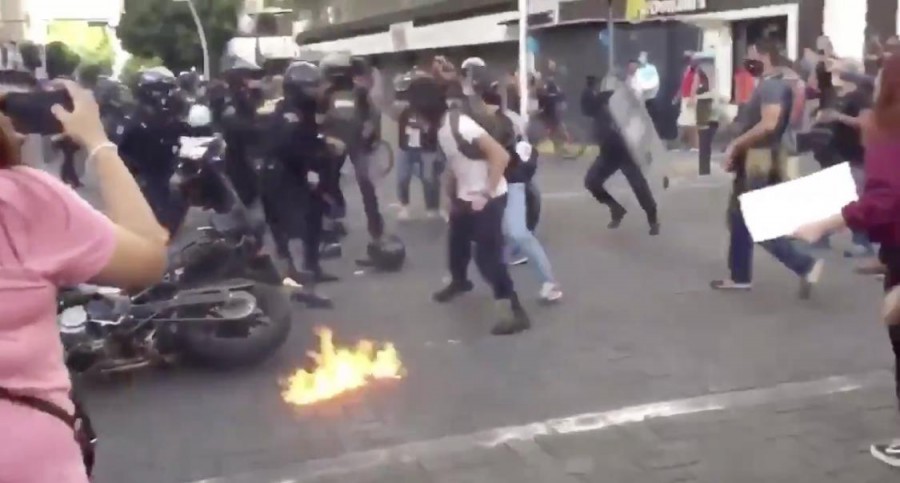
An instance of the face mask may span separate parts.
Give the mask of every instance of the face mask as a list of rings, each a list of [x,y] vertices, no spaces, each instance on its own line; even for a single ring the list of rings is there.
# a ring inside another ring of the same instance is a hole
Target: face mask
[[[754,77],[760,77],[764,70],[764,66],[762,61],[755,59],[745,59],[744,63],[744,67],[748,72],[748,73]]]

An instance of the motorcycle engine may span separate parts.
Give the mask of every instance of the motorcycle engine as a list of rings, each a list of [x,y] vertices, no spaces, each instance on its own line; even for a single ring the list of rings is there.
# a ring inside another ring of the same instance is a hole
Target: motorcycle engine
[[[106,326],[118,324],[114,318],[115,302],[101,299],[67,309],[60,313],[57,319],[65,352],[65,359],[67,367],[77,373],[86,371],[95,365],[99,361],[108,357],[107,334]]]

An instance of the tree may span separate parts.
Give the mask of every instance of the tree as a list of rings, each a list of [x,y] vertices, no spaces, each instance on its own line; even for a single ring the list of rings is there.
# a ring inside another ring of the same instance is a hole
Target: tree
[[[61,42],[52,42],[46,45],[46,68],[48,77],[52,79],[62,76],[72,76],[80,63],[80,56],[65,44]]]
[[[26,42],[19,44],[19,52],[25,68],[32,72],[32,73],[42,65],[41,50],[39,46],[31,42]]]
[[[115,53],[107,27],[103,26],[94,26],[84,21],[53,21],[48,27],[48,40],[66,43],[67,47],[79,56],[82,64],[81,70],[86,68],[90,72],[95,71],[106,74],[111,72],[115,57]]]
[[[173,71],[187,70],[193,67],[201,68],[203,64],[203,54],[193,18],[186,3],[169,0],[125,0],[125,11],[120,20],[117,33],[124,49],[136,56],[146,58],[158,57]],[[239,0],[193,0],[204,28],[208,43],[210,58],[215,72],[220,55],[224,52],[227,42],[235,36],[237,17],[243,2]]]

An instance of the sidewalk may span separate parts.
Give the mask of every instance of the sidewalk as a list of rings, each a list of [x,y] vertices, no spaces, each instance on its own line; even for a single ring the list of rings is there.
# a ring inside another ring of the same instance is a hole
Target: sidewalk
[[[892,396],[891,375],[884,371],[853,378],[836,378],[721,394],[619,410],[516,428],[504,428],[492,431],[494,442],[486,434],[456,437],[346,456],[327,461],[309,462],[286,473],[248,475],[244,478],[211,480],[216,483],[270,482],[291,483],[465,483],[689,483],[886,483],[900,481],[900,473],[869,456],[870,443],[900,436],[900,419]],[[597,428],[579,431],[576,426]]]

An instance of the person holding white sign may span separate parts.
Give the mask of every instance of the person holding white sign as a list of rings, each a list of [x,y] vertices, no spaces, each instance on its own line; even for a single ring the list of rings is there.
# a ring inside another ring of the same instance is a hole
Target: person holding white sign
[[[795,232],[796,237],[812,243],[829,234],[848,227],[853,230],[867,234],[872,241],[881,244],[878,256],[887,269],[884,285],[887,294],[884,300],[882,313],[883,321],[887,325],[895,360],[896,395],[900,402],[900,216],[900,172],[896,163],[900,156],[900,57],[892,56],[885,59],[873,110],[864,112],[859,119],[865,151],[864,175],[865,183],[858,200],[847,204],[840,213],[800,227]],[[871,452],[873,456],[891,466],[900,468],[900,439],[892,443],[872,445]]]
[[[743,193],[773,185],[785,180],[784,169],[789,150],[787,136],[793,97],[791,87],[782,77],[776,64],[780,58],[779,47],[773,40],[763,39],[757,45],[750,48],[745,63],[748,72],[760,79],[740,121],[740,135],[729,144],[726,150],[726,170],[736,173],[731,203],[728,210],[728,220],[730,231],[729,260],[730,278],[712,281],[709,286],[716,290],[750,290],[752,280],[752,261],[754,242],[736,199]],[[812,287],[820,278],[823,266],[822,260],[817,260],[808,253],[798,248],[790,238],[781,237],[761,242],[761,246],[797,275],[801,281],[800,298],[810,297]]]

